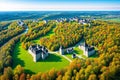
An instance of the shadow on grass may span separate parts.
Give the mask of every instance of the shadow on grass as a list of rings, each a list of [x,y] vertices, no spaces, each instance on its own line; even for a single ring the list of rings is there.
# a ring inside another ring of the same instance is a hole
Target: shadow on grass
[[[35,74],[36,73],[31,71],[31,70],[26,69],[24,70],[27,75],[27,73],[31,74]]]
[[[62,58],[60,56],[53,54],[49,54],[49,56],[44,60],[40,59],[40,60],[37,61],[39,62],[62,62]]]
[[[73,53],[79,54],[83,54],[83,51],[81,49],[77,49],[73,51],[75,52]]]
[[[74,50],[74,53],[79,54],[79,51],[78,50]]]
[[[19,41],[16,45],[16,47],[14,49],[14,54],[12,55],[13,59],[13,67],[14,69],[17,65],[21,65],[23,68],[25,65],[24,61],[17,57],[20,55],[20,50],[19,45],[20,47],[20,43]]]
[[[99,56],[97,50],[94,55],[93,53],[92,57],[91,55],[89,58],[97,58]]]

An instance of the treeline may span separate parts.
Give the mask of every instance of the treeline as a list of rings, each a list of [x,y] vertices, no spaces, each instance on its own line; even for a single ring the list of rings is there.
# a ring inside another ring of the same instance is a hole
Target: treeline
[[[33,22],[29,21],[25,23],[28,25],[29,29],[28,33],[27,33],[21,37],[20,41],[22,42],[22,47],[27,50],[30,45],[32,44],[31,40],[33,40],[37,38],[47,34],[50,30],[53,30],[51,29],[55,27],[55,23],[53,21],[49,21],[48,23],[43,22],[45,21]]]
[[[120,62],[120,57],[117,56],[120,56],[120,54],[116,53],[116,54],[114,53],[110,55],[108,54],[102,54],[99,58],[93,59],[89,59],[85,60],[79,59],[74,60],[67,68],[57,71],[55,69],[51,69],[51,70],[45,73],[39,73],[35,75],[32,75],[30,80],[119,80],[120,78],[120,64],[119,66]],[[108,65],[109,63],[109,67]]]
[[[9,22],[0,22],[0,31],[7,29],[9,24],[11,23]]]
[[[18,26],[17,22],[15,22],[11,23],[8,27],[9,28],[0,32],[0,46],[1,46],[12,38],[16,36],[24,31],[24,28],[19,26]]]
[[[36,74],[30,75],[29,73],[25,73],[23,67],[22,68],[19,64],[13,71],[10,67],[4,68],[3,75],[0,76],[0,80],[119,80],[120,78],[120,56],[119,58],[120,54],[118,53],[113,53],[109,55],[108,53],[106,54],[102,54],[99,58],[91,59],[81,60],[83,59],[76,59],[72,62],[70,64],[68,67],[60,70],[55,70],[54,68],[50,70],[47,72],[42,73],[40,72]]]
[[[106,22],[101,21],[97,21],[92,23],[93,26],[91,27],[86,27],[85,30],[85,38],[88,44],[91,45],[96,46],[101,53],[107,53],[105,52],[113,53],[111,52],[120,53],[120,23]]]
[[[15,46],[15,42],[16,43],[19,41],[20,37],[21,36],[18,36],[12,39],[8,42],[6,43],[8,44],[6,44],[0,48],[0,74],[2,74],[5,67],[12,66],[13,62],[12,58],[12,54]]]
[[[54,28],[54,33],[56,34],[54,34],[49,37],[45,38],[41,38],[40,40],[40,44],[45,46],[49,49],[53,51],[55,50],[59,50],[57,49],[61,46],[64,48],[68,48],[66,47],[72,46],[79,42],[81,39],[83,35],[82,36],[83,32],[83,26],[75,22],[69,22],[71,23],[65,22],[63,23],[59,23],[57,24],[55,30]]]

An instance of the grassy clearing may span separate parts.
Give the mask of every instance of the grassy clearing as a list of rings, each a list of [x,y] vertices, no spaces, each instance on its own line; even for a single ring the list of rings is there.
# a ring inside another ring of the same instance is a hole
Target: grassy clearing
[[[74,47],[74,53],[78,54],[79,55],[83,55],[83,51],[80,49],[78,48],[80,47]]]
[[[66,53],[65,56],[72,60],[75,60],[72,58],[72,54],[75,53],[79,56],[82,56],[83,58],[87,58],[83,53],[83,51],[82,50],[78,48],[78,46],[74,47],[74,52],[69,54]]]
[[[74,52],[78,55],[79,55],[84,58],[86,59],[87,57],[84,55],[83,50],[79,49],[79,47],[75,47],[74,50]]]
[[[30,74],[34,73],[43,72],[50,70],[51,68],[55,68],[57,70],[61,69],[68,65],[69,65],[69,61],[68,61],[62,57],[58,55],[54,54],[50,54],[49,57],[48,56],[46,60],[39,60],[39,61],[35,63],[33,60],[32,56],[27,52],[29,51],[24,50],[22,47],[20,41],[18,44],[17,42],[15,49],[14,50],[13,57],[14,65],[13,63],[13,68],[14,68],[19,64],[24,67],[26,73],[30,73]]]
[[[49,37],[54,34],[54,28],[51,30],[44,36],[41,38],[48,37]],[[40,42],[40,38],[42,37],[40,37],[36,39],[31,42],[39,44]]]

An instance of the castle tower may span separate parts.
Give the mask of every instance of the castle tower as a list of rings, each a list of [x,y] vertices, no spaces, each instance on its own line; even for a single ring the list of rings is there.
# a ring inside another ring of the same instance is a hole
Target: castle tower
[[[84,53],[88,58],[88,47],[89,47],[87,43],[85,41],[84,46],[85,44],[85,49]]]
[[[85,55],[86,51],[86,42],[84,42],[83,45],[82,49]]]
[[[63,51],[62,46],[60,46],[59,51],[60,54],[63,55],[64,55],[64,49]]]

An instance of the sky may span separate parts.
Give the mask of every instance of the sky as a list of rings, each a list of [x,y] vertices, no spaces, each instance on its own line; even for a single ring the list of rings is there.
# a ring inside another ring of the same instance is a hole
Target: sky
[[[92,11],[107,10],[114,11],[112,10],[116,11],[114,10],[120,10],[120,0],[0,0],[0,11],[49,11],[47,10],[52,11],[50,10],[55,11],[68,11],[66,10],[71,11],[89,11],[87,10]]]

